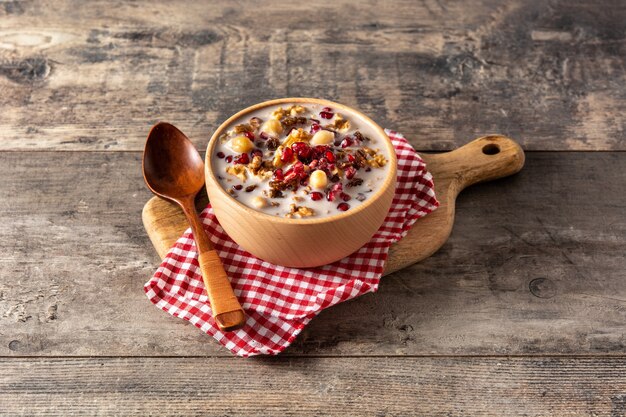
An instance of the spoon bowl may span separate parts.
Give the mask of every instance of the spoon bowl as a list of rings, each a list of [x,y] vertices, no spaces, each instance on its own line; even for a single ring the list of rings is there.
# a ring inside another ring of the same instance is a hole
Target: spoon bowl
[[[204,184],[204,164],[202,159],[192,142],[179,129],[168,123],[158,123],[151,130],[146,143],[143,162],[144,178],[152,192],[164,198],[171,199],[178,199],[197,194]]]
[[[204,187],[204,162],[191,141],[179,129],[168,123],[161,122],[155,125],[151,130],[146,141],[142,162],[144,179],[149,189],[160,197],[176,203],[181,207],[192,230],[198,255],[198,260],[214,319],[222,331],[231,331],[241,328],[245,323],[245,314],[233,291],[218,254],[213,248],[194,206],[195,195]]]

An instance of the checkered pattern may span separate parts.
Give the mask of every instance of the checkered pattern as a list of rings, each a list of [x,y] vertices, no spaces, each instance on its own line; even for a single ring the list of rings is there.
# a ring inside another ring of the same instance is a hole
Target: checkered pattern
[[[368,243],[355,253],[330,265],[309,269],[289,268],[271,264],[254,257],[242,249],[228,237],[218,223],[210,205],[201,213],[201,218],[215,248],[219,254],[238,298],[247,314],[246,327],[234,332],[222,333],[214,322],[198,264],[196,250],[191,231],[187,230],[171,249],[154,275],[144,288],[149,300],[164,311],[188,321],[216,339],[234,354],[244,357],[261,354],[276,354],[288,347],[307,323],[323,309],[366,293],[377,290],[390,245],[402,238],[417,219],[428,214],[438,206],[431,174],[427,172],[425,164],[403,136],[396,132],[387,131],[394,145],[398,158],[398,173],[396,194],[385,222]]]

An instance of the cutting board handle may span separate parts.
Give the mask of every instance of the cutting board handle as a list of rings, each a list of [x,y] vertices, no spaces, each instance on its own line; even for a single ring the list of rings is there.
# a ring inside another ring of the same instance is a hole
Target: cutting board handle
[[[445,166],[447,171],[455,173],[451,182],[457,193],[467,187],[476,183],[488,181],[508,176],[517,173],[524,167],[525,155],[523,150],[519,144],[510,138],[500,135],[488,135],[477,139],[453,151],[447,153],[432,155],[438,162],[438,166]]]

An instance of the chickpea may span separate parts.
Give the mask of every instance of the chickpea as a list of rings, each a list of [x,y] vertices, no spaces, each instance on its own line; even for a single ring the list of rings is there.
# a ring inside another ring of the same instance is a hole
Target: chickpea
[[[321,189],[325,188],[328,182],[327,176],[325,172],[321,170],[315,170],[310,174],[309,183],[309,184],[312,188]]]
[[[238,136],[231,139],[230,144],[231,149],[236,152],[241,153],[246,153],[251,151],[254,147],[253,143],[250,139],[245,136]]]
[[[311,144],[316,145],[325,145],[330,143],[333,142],[334,138],[334,134],[331,132],[327,130],[318,130],[313,136],[310,141]]]
[[[270,119],[265,122],[261,127],[261,131],[266,133],[270,135],[278,135],[282,133],[283,132],[283,128],[279,120],[274,119]]]
[[[267,206],[267,200],[264,198],[260,196],[255,196],[251,201],[252,205],[256,208],[258,209],[263,208]]]

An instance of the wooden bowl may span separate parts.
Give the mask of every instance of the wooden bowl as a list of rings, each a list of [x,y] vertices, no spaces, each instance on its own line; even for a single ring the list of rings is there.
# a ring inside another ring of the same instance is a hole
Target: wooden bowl
[[[397,167],[397,160],[392,143],[381,127],[359,111],[340,104],[325,100],[309,98],[283,98],[260,103],[244,109],[228,119],[215,131],[208,144],[205,160],[205,170],[207,193],[215,214],[220,224],[229,236],[241,247],[255,256],[270,263],[292,267],[313,267],[328,264],[348,256],[367,243],[383,222],[389,210],[395,192]],[[362,125],[369,125],[376,134],[378,140],[386,146],[390,166],[382,186],[362,204],[345,212],[325,217],[305,219],[291,219],[266,214],[248,207],[233,198],[220,186],[212,168],[212,156],[219,137],[237,119],[262,108],[285,105],[290,103],[319,104],[336,109]]]

